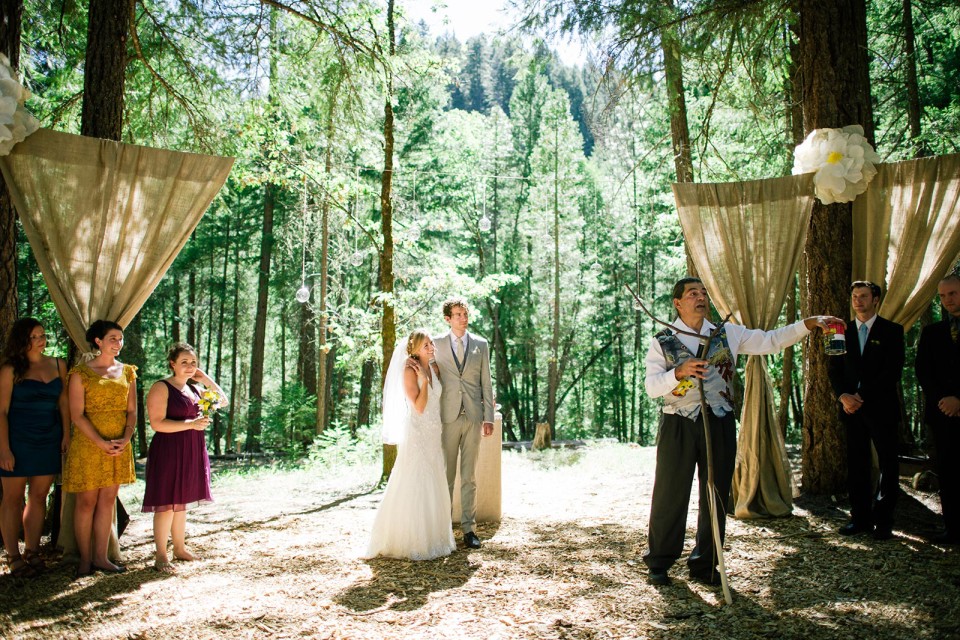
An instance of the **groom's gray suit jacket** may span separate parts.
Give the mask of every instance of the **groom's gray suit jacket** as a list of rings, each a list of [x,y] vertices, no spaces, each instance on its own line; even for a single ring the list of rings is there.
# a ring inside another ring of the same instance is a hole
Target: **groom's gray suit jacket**
[[[485,339],[469,332],[465,333],[466,344],[462,372],[458,369],[452,348],[451,331],[435,340],[435,360],[440,370],[443,389],[440,401],[441,417],[442,423],[452,423],[458,418],[462,407],[468,420],[477,423],[494,422],[494,399],[491,380],[489,346]]]

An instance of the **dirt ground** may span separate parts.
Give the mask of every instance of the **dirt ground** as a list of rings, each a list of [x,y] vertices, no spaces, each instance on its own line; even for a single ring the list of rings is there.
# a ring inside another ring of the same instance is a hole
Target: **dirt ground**
[[[188,539],[203,561],[177,564],[177,575],[160,575],[152,569],[151,517],[139,512],[137,484],[123,494],[134,519],[121,541],[129,572],[115,576],[97,575],[72,581],[73,565],[51,557],[49,570],[41,577],[19,581],[0,575],[0,638],[448,638],[489,640],[519,638],[960,638],[960,549],[934,546],[922,540],[937,524],[935,497],[906,489],[893,540],[845,539],[835,533],[847,516],[830,500],[799,499],[792,518],[748,521],[729,520],[726,557],[734,604],[724,605],[720,589],[688,581],[682,561],[672,569],[673,585],[659,588],[648,585],[642,561],[652,481],[654,449],[621,445],[599,445],[575,451],[538,453],[503,452],[503,522],[479,526],[482,550],[459,549],[447,558],[424,562],[360,559],[381,492],[372,489],[375,467],[345,469],[335,472],[285,471],[226,476],[214,482],[215,503],[189,512]],[[687,549],[697,513],[690,511]]]

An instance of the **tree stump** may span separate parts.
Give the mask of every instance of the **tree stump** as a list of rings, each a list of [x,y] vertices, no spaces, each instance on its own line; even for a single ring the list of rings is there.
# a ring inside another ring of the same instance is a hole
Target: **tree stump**
[[[550,427],[550,423],[537,423],[536,428],[535,435],[531,446],[533,450],[550,449],[552,445],[552,440]]]

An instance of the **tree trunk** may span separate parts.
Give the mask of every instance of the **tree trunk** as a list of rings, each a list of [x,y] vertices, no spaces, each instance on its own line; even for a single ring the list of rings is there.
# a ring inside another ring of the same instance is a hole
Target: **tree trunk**
[[[663,23],[660,30],[660,38],[664,64],[664,78],[666,85],[672,142],[677,182],[693,182],[693,167],[686,107],[681,48],[676,22],[676,9],[672,0],[664,0],[665,13]],[[689,248],[685,248],[688,275],[696,276],[696,270],[689,252]]]
[[[314,288],[311,281],[311,293],[307,303],[300,305],[297,371],[297,376],[308,395],[317,395],[317,341],[315,321],[316,316],[314,310]]]
[[[2,175],[0,175],[0,344],[4,341],[17,317],[18,302],[17,293],[17,264],[16,225],[17,215]],[[23,7],[23,0],[0,0],[0,52],[6,55],[14,72],[18,71],[19,65]]]
[[[907,111],[911,142],[916,146],[914,153],[915,157],[923,157],[929,155],[929,149],[925,143],[917,141],[921,135],[921,123],[922,111],[919,94],[916,64],[915,34],[912,15],[912,0],[903,0],[903,12],[902,21],[904,37],[905,56],[903,62],[904,66],[907,103]]]
[[[217,331],[219,337],[217,344],[215,368],[215,380],[222,385],[222,368],[226,296],[226,290],[230,249],[231,225],[231,218],[227,217],[226,222],[222,276],[222,283],[216,288],[220,292]],[[220,412],[216,412],[213,419],[212,436],[214,447],[214,454],[217,456],[221,455],[222,417]]]
[[[88,26],[81,122],[81,135],[119,141],[122,134],[124,103],[125,71],[128,58],[127,46],[128,30],[133,18],[134,3],[127,0],[89,0]]]
[[[196,308],[196,274],[192,267],[188,277],[188,296],[187,303],[188,307],[187,312],[188,317],[187,328],[187,343],[198,350],[197,338],[199,333],[197,327]]]
[[[803,99],[805,131],[827,127],[840,127],[852,124],[862,124],[867,139],[873,142],[873,124],[867,54],[866,13],[864,0],[799,0],[800,48],[804,93]],[[808,362],[806,375],[803,426],[803,464],[802,483],[804,490],[820,495],[843,491],[846,477],[845,436],[838,421],[836,403],[827,375],[827,357],[822,348],[807,348]],[[805,316],[820,313],[843,314],[849,307],[848,285],[851,280],[852,203],[825,205],[815,201],[805,248],[807,262]]]
[[[181,341],[181,309],[180,286],[180,278],[175,272],[173,275],[173,294],[171,326],[171,339],[173,343],[177,343]]]
[[[264,188],[264,211],[261,234],[260,259],[258,273],[258,292],[251,355],[251,363],[249,385],[248,421],[244,448],[245,452],[257,452],[261,451],[259,439],[261,432],[266,322],[267,318],[270,270],[273,240],[272,232],[275,202],[273,185],[267,184]]]
[[[779,391],[778,419],[782,436],[786,437],[789,410],[789,400],[792,392],[793,382],[794,359],[795,347],[791,346],[784,349],[783,356],[782,376]],[[785,315],[787,324],[796,322],[796,284],[794,279],[791,285],[791,290],[788,295]]]
[[[393,299],[394,284],[391,192],[393,173],[394,133],[394,115],[392,107],[392,97],[393,78],[390,66],[392,62],[385,65],[387,95],[384,104],[384,162],[380,196],[381,214],[382,250],[380,254],[380,289],[383,297],[381,337],[382,335],[382,370],[381,381],[386,380],[386,374],[394,349],[396,340],[395,311]],[[390,59],[395,55],[394,0],[387,0],[388,49]],[[396,457],[396,445],[384,444],[381,482],[390,476]]]
[[[329,273],[329,255],[330,235],[329,230],[330,196],[325,194],[321,209],[321,248],[319,316],[318,337],[319,349],[317,355],[317,383],[316,432],[321,433],[327,426],[329,412],[327,402],[330,385],[327,364],[330,347],[327,343],[327,322],[328,318],[327,305]],[[329,180],[333,175],[333,152],[335,143],[337,102],[343,76],[341,72],[335,82],[328,101],[326,141],[324,175]]]
[[[373,380],[375,369],[375,362],[372,358],[364,361],[361,372],[360,385],[360,392],[358,404],[357,415],[355,423],[357,429],[370,424],[372,389]]]
[[[237,383],[239,358],[238,349],[240,274],[239,268],[240,262],[240,244],[238,241],[234,248],[233,292],[232,323],[231,366],[230,401],[230,408],[227,427],[225,435],[225,449],[229,452],[237,451],[234,445],[234,426],[236,422],[239,387]]]
[[[553,315],[550,358],[548,364],[548,383],[547,422],[550,426],[553,438],[556,439],[557,390],[559,382],[558,368],[560,355],[559,351],[560,333],[560,272],[559,233],[560,229],[559,202],[559,118],[554,122],[554,168],[553,213],[553,290]]]

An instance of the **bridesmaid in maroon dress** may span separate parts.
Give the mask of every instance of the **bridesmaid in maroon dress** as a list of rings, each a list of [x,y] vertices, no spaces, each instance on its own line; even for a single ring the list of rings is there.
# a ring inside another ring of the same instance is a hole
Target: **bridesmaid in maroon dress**
[[[189,344],[177,343],[168,352],[168,363],[173,375],[154,384],[148,393],[146,407],[154,435],[150,445],[146,468],[146,485],[142,511],[154,513],[155,569],[166,574],[174,572],[167,555],[167,540],[172,537],[174,557],[180,561],[198,560],[185,546],[186,509],[200,503],[212,501],[210,489],[210,468],[206,447],[205,430],[212,420],[200,412],[198,401],[205,390],[213,390],[219,398],[216,406],[224,406],[228,401],[221,388],[199,368],[196,352]]]

